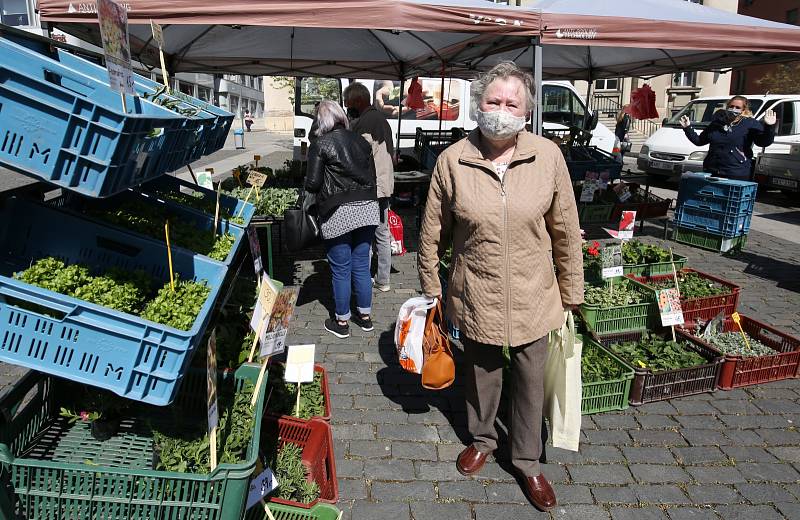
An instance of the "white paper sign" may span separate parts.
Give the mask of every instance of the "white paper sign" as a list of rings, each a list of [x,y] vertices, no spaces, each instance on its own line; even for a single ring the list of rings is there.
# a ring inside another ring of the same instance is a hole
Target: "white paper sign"
[[[134,94],[134,86],[130,55],[127,12],[125,7],[111,0],[97,0],[97,11],[104,53],[106,58],[106,65],[109,76],[109,85],[115,91],[126,94]]]
[[[250,482],[246,509],[250,509],[279,486],[279,482],[273,473],[271,469],[268,468]]]
[[[261,248],[256,229],[252,226],[248,226],[247,231],[250,248],[254,263],[254,269],[257,276],[261,276],[263,273],[263,265],[261,253]]]
[[[198,185],[202,187],[210,190],[214,190],[212,177],[212,173],[208,171],[205,171],[198,173],[197,177]]]
[[[586,180],[583,185],[580,197],[580,202],[593,202],[595,192],[599,189],[599,181],[595,180]]]
[[[604,279],[624,276],[623,275],[623,262],[621,249],[621,245],[606,245],[601,251],[602,278]]]
[[[315,344],[308,344],[306,345],[297,345],[289,346],[285,368],[284,380],[287,382],[299,383],[312,382],[314,377],[314,368]]]
[[[662,324],[664,326],[684,325],[684,318],[678,290],[674,288],[669,288],[657,291],[657,301]]]
[[[156,23],[151,19],[151,28],[154,40],[159,48],[164,48],[164,41],[163,30],[160,24]]]

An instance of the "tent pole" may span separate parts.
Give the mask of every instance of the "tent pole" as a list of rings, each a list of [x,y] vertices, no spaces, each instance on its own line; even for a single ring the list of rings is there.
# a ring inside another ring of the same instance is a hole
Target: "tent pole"
[[[444,107],[443,103],[444,99],[445,79],[445,65],[442,61],[441,78],[440,103],[439,106],[439,126],[438,131],[440,139],[441,137],[442,128]]]
[[[534,89],[535,105],[534,115],[535,119],[532,123],[532,129],[536,135],[542,135],[543,126],[542,117],[542,49],[540,37],[533,37],[531,41],[532,56],[533,60],[532,66],[534,78]]]
[[[400,155],[401,143],[401,129],[403,106],[403,97],[405,81],[405,76],[404,72],[401,73],[400,84],[399,99],[398,112],[397,139],[395,149],[395,153],[399,160]],[[401,71],[403,68],[401,64]]]

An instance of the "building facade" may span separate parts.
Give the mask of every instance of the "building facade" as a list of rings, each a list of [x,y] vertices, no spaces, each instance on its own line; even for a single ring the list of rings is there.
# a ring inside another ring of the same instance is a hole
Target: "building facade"
[[[745,15],[789,24],[800,25],[800,0],[739,0],[739,13]],[[758,84],[759,79],[776,70],[776,64],[747,67],[733,71],[730,93],[735,94],[765,94],[767,88]],[[793,67],[800,65],[800,61],[792,63]],[[771,92],[777,94],[782,92]]]

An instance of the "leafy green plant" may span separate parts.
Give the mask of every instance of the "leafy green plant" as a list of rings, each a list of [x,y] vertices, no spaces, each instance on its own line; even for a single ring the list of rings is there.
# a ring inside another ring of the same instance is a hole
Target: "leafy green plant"
[[[631,240],[624,243],[622,249],[624,263],[630,265],[637,265],[664,262],[670,261],[670,252],[667,250],[657,245],[645,244],[637,240]]]
[[[147,303],[140,317],[182,330],[190,330],[204,304],[210,292],[210,288],[204,283],[199,283],[192,281],[181,281],[177,280],[173,291],[169,282],[160,289],[154,299]]]
[[[581,374],[583,384],[606,381],[620,378],[623,374],[623,368],[609,356],[595,346],[584,344],[581,360]]]
[[[167,87],[163,86],[152,93],[144,93],[141,97],[156,104],[186,117],[194,117],[200,112],[200,108],[194,107],[181,107],[184,103],[177,99],[171,99],[166,95]]]
[[[102,413],[98,411],[90,411],[82,410],[79,413],[61,406],[59,416],[69,418],[68,423],[73,424],[79,420],[86,423],[91,423],[98,420],[102,417]]]
[[[295,416],[302,419],[309,419],[314,416],[325,416],[324,397],[322,390],[322,373],[315,371],[313,382],[300,384],[300,397],[299,414],[295,415],[297,388],[296,383],[288,383],[284,381],[283,366],[273,365],[270,370],[270,376],[269,380],[272,387],[269,410],[277,414]]]
[[[653,333],[643,333],[641,340],[612,344],[609,348],[632,366],[638,368],[646,368],[656,372],[691,367],[707,363],[706,359],[694,351],[685,347],[689,345],[687,341],[676,342],[665,339]]]
[[[305,504],[309,503],[318,498],[320,494],[320,490],[318,484],[309,478],[309,471],[302,462],[302,448],[291,442],[285,442],[281,448],[277,447],[280,438],[271,441],[271,447],[266,450],[265,466],[272,468],[274,474],[279,483],[279,487],[274,493],[281,499],[294,501]]]
[[[638,304],[643,302],[645,296],[635,288],[634,283],[630,279],[622,278],[610,285],[598,286],[584,285],[584,299],[586,305],[598,306],[601,308],[617,307]]]
[[[682,271],[677,273],[679,291],[682,299],[692,299],[723,295],[732,293],[730,287],[702,276],[695,272],[684,272]],[[675,287],[674,278],[670,276],[657,281],[651,281],[645,284],[657,290]]]
[[[738,331],[724,332],[720,332],[716,330],[710,330],[701,336],[704,340],[726,355],[747,357],[770,356],[778,354],[775,350],[753,338],[745,332],[746,340],[742,337],[742,333]],[[698,326],[697,336],[700,332]]]
[[[250,195],[249,202],[253,203],[255,207],[255,214],[263,216],[274,216],[278,217],[282,216],[287,209],[294,206],[297,202],[299,195],[298,190],[294,188],[281,188],[265,187],[261,189],[257,195],[254,193]],[[247,186],[245,187],[236,187],[225,193],[231,196],[245,200],[251,187]]]

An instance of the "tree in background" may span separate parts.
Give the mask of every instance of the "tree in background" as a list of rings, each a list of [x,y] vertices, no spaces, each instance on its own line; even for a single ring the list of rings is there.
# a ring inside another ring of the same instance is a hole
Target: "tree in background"
[[[301,100],[304,110],[311,112],[309,106],[313,108],[314,103],[320,101],[327,99],[336,101],[340,101],[339,84],[338,79],[311,77],[303,78],[301,85]],[[292,105],[294,105],[295,97],[295,77],[277,76],[274,79],[274,83],[278,88],[285,89]]]
[[[800,64],[790,64],[788,65],[778,65],[773,72],[767,74],[755,82],[762,87],[764,92],[768,92],[774,94],[800,94]]]

